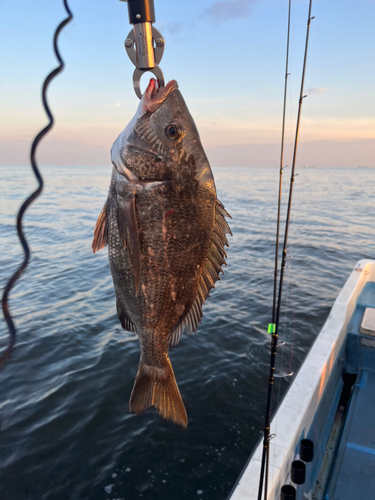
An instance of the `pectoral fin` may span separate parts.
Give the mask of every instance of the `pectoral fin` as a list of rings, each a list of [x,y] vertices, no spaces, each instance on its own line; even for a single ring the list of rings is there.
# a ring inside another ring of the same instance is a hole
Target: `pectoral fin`
[[[120,237],[124,244],[124,246],[127,245],[129,251],[135,285],[136,295],[138,295],[140,278],[140,253],[139,232],[138,223],[136,215],[135,192],[125,198],[121,196],[117,195],[118,205],[118,210],[117,215]]]
[[[92,244],[92,248],[94,253],[103,248],[107,245],[108,241],[108,230],[109,226],[108,219],[108,206],[107,202],[106,202],[98,218],[94,231],[94,236]]]

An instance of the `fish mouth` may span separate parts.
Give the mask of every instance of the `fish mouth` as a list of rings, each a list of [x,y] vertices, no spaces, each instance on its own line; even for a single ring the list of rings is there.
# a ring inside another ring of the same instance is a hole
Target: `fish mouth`
[[[158,110],[162,105],[168,97],[174,90],[178,89],[178,85],[176,81],[172,80],[164,87],[160,89],[158,81],[153,78],[151,78],[148,86],[143,96],[143,107],[144,111],[148,111],[152,113]]]

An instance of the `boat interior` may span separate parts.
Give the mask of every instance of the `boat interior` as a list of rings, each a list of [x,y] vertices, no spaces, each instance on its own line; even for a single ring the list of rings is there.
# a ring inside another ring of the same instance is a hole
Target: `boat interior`
[[[344,385],[335,417],[335,424],[339,426],[337,430],[333,428],[330,435],[338,433],[338,440],[331,439],[328,444],[333,447],[332,460],[328,461],[329,472],[323,494],[324,500],[347,500],[375,498],[374,484],[375,472],[375,428],[374,424],[375,406],[375,281],[368,281],[363,288],[356,302],[355,308],[348,325],[345,349],[345,364],[343,370],[343,377]],[[321,487],[317,484],[315,498],[320,498]],[[328,446],[325,455],[329,455],[330,451]]]

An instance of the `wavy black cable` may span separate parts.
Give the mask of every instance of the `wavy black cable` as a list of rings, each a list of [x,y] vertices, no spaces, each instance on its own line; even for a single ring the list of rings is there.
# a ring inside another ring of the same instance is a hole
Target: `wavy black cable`
[[[7,348],[0,354],[0,368],[2,367],[13,351],[16,341],[16,329],[8,305],[8,297],[12,288],[23,272],[26,268],[30,259],[30,249],[24,234],[22,224],[22,219],[25,212],[29,206],[41,193],[43,189],[43,179],[39,171],[35,157],[37,147],[42,138],[46,135],[53,126],[54,120],[47,101],[46,94],[49,83],[64,69],[64,63],[60,55],[57,44],[58,37],[63,28],[72,20],[73,16],[68,5],[67,0],[63,0],[64,7],[68,15],[57,27],[54,36],[53,44],[55,54],[58,60],[59,64],[46,78],[43,84],[42,93],[42,97],[43,105],[49,120],[48,125],[40,131],[34,140],[31,147],[30,158],[31,165],[39,185],[37,189],[26,199],[20,208],[17,217],[17,231],[24,253],[24,260],[20,266],[9,279],[4,289],[2,300],[3,313],[9,330],[9,342]]]

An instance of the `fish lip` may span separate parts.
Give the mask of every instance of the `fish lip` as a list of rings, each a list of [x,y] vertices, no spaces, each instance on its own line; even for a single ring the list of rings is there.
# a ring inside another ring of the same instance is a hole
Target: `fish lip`
[[[158,110],[162,105],[168,97],[174,90],[178,89],[178,83],[174,80],[170,80],[165,87],[158,89],[158,83],[155,79],[151,78],[148,86],[143,96],[143,106],[144,111],[148,111],[152,113]]]

